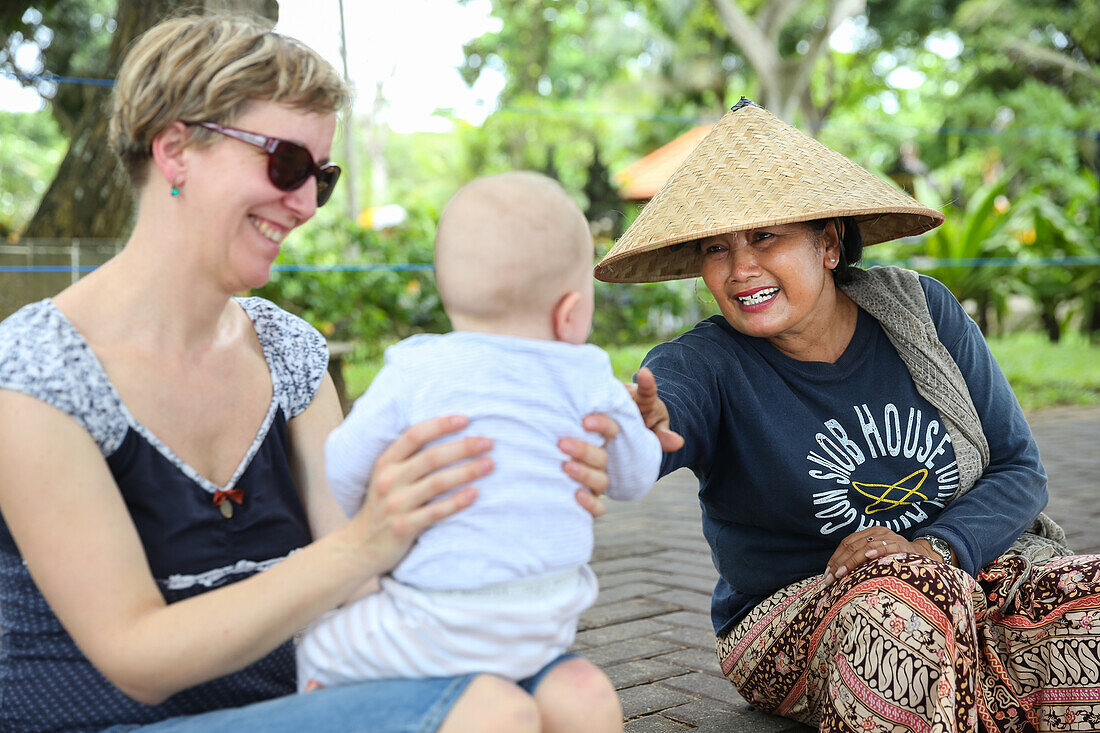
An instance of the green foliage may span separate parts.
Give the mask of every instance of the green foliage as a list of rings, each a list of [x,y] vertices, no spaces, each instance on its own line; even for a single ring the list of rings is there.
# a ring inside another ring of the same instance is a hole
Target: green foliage
[[[462,73],[471,85],[487,67],[505,73],[507,82],[500,99],[505,106],[527,96],[552,100],[621,102],[630,106],[685,111],[690,107],[712,111],[724,103],[731,72],[744,64],[710,3],[690,0],[557,0],[551,4],[539,0],[493,0],[493,15],[501,20],[501,28],[466,44]]]
[[[1100,279],[1100,268],[1093,266],[1056,266],[1043,261],[1047,258],[1100,255],[1100,244],[1095,240],[1100,216],[1098,179],[1087,172],[1071,180],[1076,184],[1055,193],[1066,202],[1062,204],[1052,200],[1042,182],[1013,197],[1008,196],[1011,174],[977,189],[963,207],[937,201],[935,192],[924,181],[916,181],[919,200],[945,213],[945,223],[922,238],[921,254],[941,259],[1018,258],[1020,264],[1012,267],[992,265],[922,268],[926,272],[945,283],[960,300],[973,300],[978,307],[977,319],[985,334],[992,334],[992,316],[1001,325],[1009,318],[1009,295],[1026,295],[1038,310],[1039,324],[1051,341],[1058,341],[1072,321],[1087,333],[1097,330],[1091,315],[1100,311],[1095,285]]]
[[[667,339],[714,311],[713,301],[697,279],[646,284],[624,284],[596,283],[596,304],[590,341],[604,347],[629,345],[640,342],[652,343]]]
[[[966,0],[953,18],[960,30],[972,39],[971,47],[979,54],[989,56],[985,59],[986,81],[990,86],[1000,83],[1009,86],[1023,77],[1031,77],[1062,88],[1073,94],[1087,94],[1090,87],[1095,90],[1095,80],[1085,71],[1090,65],[1095,71],[1100,62],[1100,10],[1092,0],[1037,0],[1027,3],[998,0]],[[999,52],[1001,59],[997,61],[995,52]]]
[[[0,111],[0,139],[4,140],[0,153],[0,236],[5,237],[22,230],[33,214],[38,201],[49,185],[64,155],[67,143],[56,122],[47,110],[33,113],[14,113]]]
[[[539,0],[495,0],[492,13],[503,21],[500,30],[483,35],[467,44],[462,72],[468,83],[473,84],[484,68],[507,69],[507,82],[501,98],[508,100],[532,94],[562,98],[581,96],[592,86],[603,87],[617,72],[617,65],[592,64],[594,56],[603,59],[626,51],[638,54],[642,40],[635,34],[615,32],[623,27],[629,4],[620,0],[592,0],[588,2],[559,2],[549,5]]]
[[[412,211],[423,210],[430,213],[441,211],[445,203],[458,188],[477,174],[468,161],[468,155],[464,142],[467,129],[474,129],[467,123],[459,122],[454,133],[419,132],[407,134],[385,133],[382,146],[385,163],[390,173],[386,200],[370,201],[369,205],[399,204]],[[360,191],[371,190],[365,181],[360,184]],[[338,186],[337,195],[342,192]],[[364,172],[369,175],[369,167]]]
[[[7,34],[18,31],[27,24],[23,20],[28,8],[33,4],[19,2],[13,2],[0,5],[0,33]],[[32,5],[40,11],[48,12],[58,4],[59,0],[40,0]]]
[[[1100,158],[1096,136],[1100,108],[1100,55],[1096,40],[1100,35],[1100,9],[1091,0],[1039,0],[1031,4],[1001,0],[966,0],[951,19],[953,31],[963,40],[962,54],[944,65],[956,68],[943,82],[958,90],[940,113],[944,133],[939,144],[927,145],[925,160],[935,171],[942,188],[954,190],[956,198],[963,198],[983,181],[1002,177],[1010,170],[1005,194],[1013,201],[1035,193],[1059,206],[1068,206],[1096,173]],[[920,89],[922,96],[934,98],[934,89]],[[1039,239],[1037,249],[1046,246]]]
[[[966,165],[952,164],[947,147],[942,149],[927,162],[935,167],[943,166],[968,184],[982,175],[996,175],[1002,170],[1015,171],[1008,188],[1011,195],[1038,185],[1056,202],[1064,203],[1061,192],[1068,187],[1080,187],[1074,180],[1084,173],[1092,171],[1097,152],[1096,142],[1088,133],[1089,128],[1095,128],[1100,109],[1100,94],[1095,94],[1092,103],[1076,102],[1058,89],[1033,79],[1025,79],[1013,90],[971,89],[962,94],[945,117],[945,123],[963,130],[995,127],[996,135],[961,134],[956,142],[954,159]]]
[[[115,26],[113,18],[118,3],[114,0],[48,0],[44,2],[16,2],[0,10],[0,70],[29,74],[54,74],[62,76],[100,77]],[[25,81],[24,86],[32,86],[45,98],[52,101],[50,109],[61,128],[68,133],[86,103],[85,87],[71,84],[57,84],[46,81]],[[14,61],[17,51],[26,44],[38,50],[37,64],[30,68],[19,68]]]
[[[867,15],[869,24],[874,30],[874,45],[887,48],[913,46],[919,45],[924,38],[949,24],[952,16],[961,4],[960,0],[867,0]]]
[[[493,15],[502,20],[500,29],[472,41],[465,47],[464,75],[470,84],[487,68],[503,73],[507,79],[498,108],[480,128],[460,128],[471,174],[519,168],[553,172],[587,209],[589,202],[581,195],[589,181],[588,171],[597,154],[612,172],[690,128],[700,116],[716,119],[733,87],[739,94],[748,84],[740,70],[745,66],[709,4],[679,0],[561,0],[552,4],[522,0],[493,0]]]
[[[625,345],[617,347],[607,348],[614,374],[621,381],[627,382],[632,381],[634,375],[639,368],[643,359],[653,346],[647,345]]]
[[[364,393],[383,365],[383,359],[380,355],[372,358],[363,358],[349,362],[345,362],[343,369],[343,375],[345,380],[347,396],[350,399],[354,399]]]
[[[990,347],[1024,408],[1029,410],[1058,405],[1084,405],[1100,403],[1100,371],[1095,367],[1100,359],[1100,346],[1090,343],[1080,335],[1071,335],[1054,344],[1038,333],[1018,333],[990,340]]]
[[[1039,184],[1024,194],[1013,206],[1011,232],[1015,241],[1019,243],[1018,253],[1024,260],[1037,256],[1094,256],[1100,253],[1100,244],[1097,240],[1097,197],[1099,193],[1096,176],[1084,176],[1080,179],[1093,185],[1072,193],[1066,206],[1059,205],[1045,196]],[[1095,285],[1100,281],[1100,266],[1062,267],[1031,267],[1023,266],[1010,283],[1014,290],[1028,296],[1038,307],[1042,326],[1051,341],[1058,341],[1072,320],[1079,320],[1085,331],[1095,330],[1096,324],[1091,323],[1091,315],[1097,312],[1098,298]]]
[[[1008,256],[1013,253],[1006,247],[1007,238],[1000,236],[1009,220],[1005,213],[1009,205],[1004,195],[1005,181],[998,181],[981,187],[963,208],[939,202],[933,189],[919,178],[915,183],[919,201],[944,212],[945,220],[941,226],[924,236],[922,240],[922,254],[933,258],[966,260]],[[978,312],[977,320],[984,333],[990,334],[990,309],[1001,315],[1005,312],[1007,294],[1003,268],[987,266],[975,267],[968,263],[961,266],[937,267],[926,269],[928,273],[948,286],[959,300],[973,299],[977,304]]]

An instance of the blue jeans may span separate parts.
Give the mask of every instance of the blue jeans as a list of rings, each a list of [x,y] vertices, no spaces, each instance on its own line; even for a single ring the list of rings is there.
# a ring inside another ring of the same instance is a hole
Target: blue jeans
[[[238,708],[225,709],[192,716],[176,717],[146,726],[114,726],[103,733],[196,733],[237,733],[254,730],[270,733],[341,733],[355,731],[374,733],[432,733],[437,730],[476,674],[442,678],[381,680],[325,688],[303,694],[286,696]],[[578,655],[569,653],[558,657],[533,676],[516,683],[531,694],[554,666]]]

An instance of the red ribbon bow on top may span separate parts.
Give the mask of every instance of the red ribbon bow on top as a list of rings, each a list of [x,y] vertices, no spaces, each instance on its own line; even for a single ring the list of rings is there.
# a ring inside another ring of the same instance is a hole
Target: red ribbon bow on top
[[[243,491],[239,489],[232,489],[227,491],[216,490],[214,494],[213,501],[214,506],[220,506],[227,498],[240,506],[243,502]]]

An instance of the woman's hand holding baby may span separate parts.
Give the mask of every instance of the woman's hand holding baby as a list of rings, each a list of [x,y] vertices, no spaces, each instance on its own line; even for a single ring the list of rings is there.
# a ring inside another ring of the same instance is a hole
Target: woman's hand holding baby
[[[393,568],[408,551],[414,541],[427,527],[469,506],[477,497],[477,487],[466,485],[492,472],[494,463],[486,454],[492,447],[492,441],[482,437],[469,437],[424,448],[427,444],[467,427],[468,419],[461,416],[444,416],[419,423],[406,430],[381,455],[375,465],[364,505],[349,523],[354,529],[358,547],[352,549],[353,553],[371,558],[373,574],[383,573]],[[439,497],[459,487],[465,487],[444,498]]]
[[[369,573],[371,577],[389,571],[402,559],[418,536],[431,525],[470,506],[477,499],[478,489],[468,484],[490,473],[495,465],[487,454],[493,447],[491,439],[475,436],[443,442],[425,449],[428,444],[464,429],[468,424],[468,418],[456,415],[436,418],[419,423],[406,430],[381,455],[375,465],[363,506],[348,524],[353,534],[349,549],[352,557],[371,559]],[[577,502],[596,518],[605,512],[600,496],[608,487],[607,452],[602,447],[571,438],[563,438],[558,445],[571,459],[563,464],[564,472],[583,486],[577,490]],[[619,433],[619,425],[605,415],[590,415],[584,419],[584,429],[600,434],[607,442]],[[449,496],[444,495],[460,487],[464,487]]]
[[[564,472],[582,485],[575,494],[578,503],[595,518],[602,516],[607,510],[601,497],[609,486],[609,478],[606,470],[608,459],[608,454],[604,447],[573,438],[562,438],[557,446],[572,459],[563,464]],[[620,430],[618,423],[607,415],[593,414],[583,418],[582,425],[586,431],[599,434],[604,438],[604,445],[617,436]]]

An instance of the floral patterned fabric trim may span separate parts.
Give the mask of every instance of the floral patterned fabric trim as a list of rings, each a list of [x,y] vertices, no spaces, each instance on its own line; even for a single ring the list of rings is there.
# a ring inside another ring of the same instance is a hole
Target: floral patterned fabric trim
[[[1100,731],[1100,556],[1075,556],[1034,566],[1024,557],[1007,554],[985,568],[976,581],[963,572],[920,555],[897,554],[867,563],[827,588],[818,577],[790,585],[757,606],[730,633],[717,639],[717,652],[722,671],[748,701],[759,708],[830,731],[857,731],[864,733],[976,731],[979,719],[988,732]],[[1013,599],[1005,610],[999,606],[1008,595]]]
[[[131,427],[206,492],[233,489],[266,438],[278,407],[288,420],[304,411],[311,403],[328,367],[328,351],[323,336],[309,324],[261,297],[237,298],[255,327],[273,382],[273,401],[248,451],[225,488],[214,484],[190,467],[156,436],[130,414],[86,340],[49,299],[25,306],[0,324],[0,387],[26,393],[59,409],[76,419],[96,441],[104,457],[115,453]]]
[[[0,388],[21,392],[47,403],[76,419],[95,441],[104,457],[114,454],[127,434],[128,424],[121,402],[90,346],[49,299],[27,305],[0,323]]]
[[[327,370],[329,355],[324,337],[304,320],[259,297],[245,297],[236,299],[253,322],[271,372],[276,397],[288,421],[294,418],[310,405]]]
[[[170,591],[190,590],[196,587],[211,588],[225,584],[227,580],[236,576],[247,576],[270,569],[298,550],[294,550],[286,555],[261,561],[241,560],[233,565],[212,569],[199,574],[174,574],[165,579],[157,579],[158,584]]]
[[[983,724],[991,732],[1026,730],[1025,722],[1038,731],[1100,731],[1100,555],[1071,556],[1033,565],[1022,557],[1008,554],[984,569],[977,580],[989,604],[976,615],[984,659],[981,698],[989,702],[981,711]],[[1018,583],[1018,588],[1008,608],[997,607]]]

